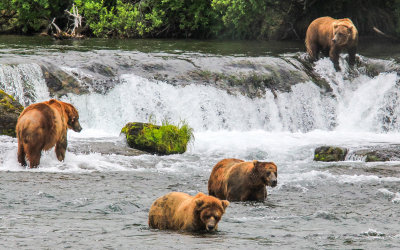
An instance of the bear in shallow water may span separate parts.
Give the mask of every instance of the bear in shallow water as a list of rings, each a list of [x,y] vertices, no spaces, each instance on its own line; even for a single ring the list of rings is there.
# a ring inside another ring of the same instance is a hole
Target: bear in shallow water
[[[55,150],[58,160],[64,160],[67,146],[67,128],[72,129],[77,132],[81,131],[81,127],[79,121],[79,115],[75,107],[71,104],[53,99],[51,100],[30,105],[22,112],[18,119],[16,127],[16,131],[18,142],[18,160],[21,165],[26,166],[25,155],[30,163],[30,168],[35,168],[40,164],[41,150],[48,150],[55,146]]]
[[[354,66],[356,53],[358,42],[358,32],[351,20],[347,18],[341,19],[334,19],[330,17],[322,17],[314,20],[309,26],[306,33],[305,46],[306,44],[307,51],[312,61],[318,60],[319,52],[322,51],[325,56],[329,56],[333,63],[336,70],[340,70],[339,63],[339,55],[342,51],[347,50],[349,55],[349,64]]]
[[[261,162],[257,161],[247,162],[237,159],[224,159],[217,163],[212,170],[208,183],[208,188],[209,194],[220,199],[226,199],[229,201],[264,201],[267,196],[266,186],[276,187],[277,183],[277,166],[272,162]]]
[[[212,231],[217,230],[217,225],[229,204],[229,202],[225,200],[220,200],[214,197],[206,195],[200,192],[196,196],[192,196],[185,193],[177,192],[172,192],[157,199],[152,205],[149,212],[149,218],[148,223],[151,228],[190,231]]]

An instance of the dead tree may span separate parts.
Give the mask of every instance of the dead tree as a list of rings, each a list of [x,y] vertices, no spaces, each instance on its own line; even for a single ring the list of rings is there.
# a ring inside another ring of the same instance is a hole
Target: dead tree
[[[84,37],[80,34],[83,28],[82,27],[82,16],[79,14],[78,9],[73,3],[72,9],[72,13],[67,10],[64,11],[68,14],[69,14],[70,18],[73,22],[73,24],[72,29],[68,29],[67,33],[69,33],[72,37],[79,38]]]
[[[53,37],[57,39],[83,38],[84,37],[81,33],[82,29],[83,31],[82,24],[82,17],[79,13],[77,8],[73,3],[72,9],[72,13],[67,10],[64,11],[69,15],[69,21],[72,21],[73,25],[67,25],[67,27],[66,31],[61,30],[57,25],[55,22],[56,18],[54,18],[50,24],[49,23],[48,29]],[[73,26],[69,29],[68,26]]]

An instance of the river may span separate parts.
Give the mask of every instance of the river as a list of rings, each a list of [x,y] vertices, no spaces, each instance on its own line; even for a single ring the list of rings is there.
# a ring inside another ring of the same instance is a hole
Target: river
[[[57,249],[62,248],[85,249],[266,249],[400,249],[399,217],[400,205],[400,161],[366,163],[361,159],[347,159],[343,162],[326,163],[313,161],[314,148],[323,145],[335,145],[356,148],[380,145],[397,145],[400,141],[399,75],[400,45],[369,42],[360,44],[359,58],[366,63],[350,70],[343,56],[340,61],[343,71],[335,72],[332,64],[326,57],[311,65],[313,73],[329,85],[330,91],[325,91],[312,79],[291,83],[289,91],[273,90],[263,87],[259,96],[252,97],[208,84],[195,84],[189,81],[184,84],[173,84],[166,80],[155,80],[140,73],[130,61],[155,57],[167,60],[162,71],[182,66],[177,60],[189,61],[197,67],[204,60],[204,68],[217,60],[261,61],[280,66],[281,61],[297,65],[304,56],[304,45],[300,42],[239,42],[180,40],[113,40],[91,39],[80,41],[54,41],[48,38],[5,36],[0,38],[0,85],[25,105],[50,98],[53,94],[46,84],[40,65],[46,63],[59,66],[63,71],[82,79],[90,78],[92,84],[85,93],[64,93],[59,99],[72,103],[79,110],[82,133],[68,132],[69,147],[64,162],[59,162],[53,151],[43,153],[38,169],[25,169],[17,163],[17,142],[15,138],[0,135],[0,248],[25,249]],[[220,159],[232,157],[247,160],[274,161],[278,167],[278,186],[269,188],[266,202],[232,202],[219,224],[218,232],[210,234],[184,233],[149,229],[147,224],[149,208],[155,199],[171,191],[180,191],[194,195],[198,192],[207,193],[207,183],[212,168]],[[184,154],[167,156],[121,153],[126,146],[120,130],[128,122],[146,122],[151,118],[160,122],[165,118],[176,124],[183,120],[194,128],[194,140]],[[96,63],[115,67],[117,74],[107,79],[102,75],[88,74],[86,70]],[[379,73],[367,74],[369,64],[379,65]],[[105,88],[102,81],[112,84]]]

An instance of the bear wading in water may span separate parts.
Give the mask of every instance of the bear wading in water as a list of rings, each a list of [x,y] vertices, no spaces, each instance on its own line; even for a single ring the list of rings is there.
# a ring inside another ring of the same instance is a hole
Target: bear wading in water
[[[347,50],[349,57],[349,65],[354,65],[356,52],[358,43],[358,32],[351,20],[347,18],[341,19],[334,19],[330,17],[322,17],[314,20],[307,29],[305,42],[306,48],[312,62],[313,61],[318,60],[320,51],[325,56],[329,56],[336,70],[340,70],[339,61],[339,56],[342,51]]]
[[[267,196],[266,186],[276,187],[277,183],[277,166],[272,162],[261,162],[257,161],[247,162],[237,159],[224,159],[217,163],[213,168],[208,183],[208,188],[209,194],[220,199],[226,199],[229,201],[264,201]]]
[[[41,150],[48,150],[55,146],[56,155],[59,161],[64,160],[67,146],[67,129],[72,129],[77,132],[81,131],[81,127],[79,121],[79,116],[75,107],[71,104],[53,99],[51,100],[30,105],[23,111],[18,119],[16,127],[16,131],[18,142],[18,162],[23,166],[27,165],[25,157],[29,160],[30,168],[35,168],[40,164]]]
[[[180,192],[171,192],[161,197],[154,201],[150,209],[148,223],[151,228],[160,229],[180,230],[185,231],[212,231],[217,230],[218,223],[220,220],[226,209],[229,204],[229,202],[225,200],[220,200],[214,197],[206,195],[200,192],[195,196]]]

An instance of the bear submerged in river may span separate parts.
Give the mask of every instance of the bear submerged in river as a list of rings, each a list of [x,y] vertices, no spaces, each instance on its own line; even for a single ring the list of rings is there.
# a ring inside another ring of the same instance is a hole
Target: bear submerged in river
[[[307,30],[305,42],[308,53],[312,61],[318,60],[319,56],[319,52],[323,52],[324,56],[329,56],[336,70],[340,70],[339,61],[339,55],[343,50],[347,50],[349,55],[349,64],[352,66],[355,62],[355,58],[358,42],[358,32],[351,20],[347,18],[343,19],[334,19],[330,17],[322,17],[314,20],[309,26]]]
[[[264,201],[267,196],[266,186],[276,187],[277,183],[277,166],[272,162],[261,162],[257,161],[247,162],[237,159],[223,159],[215,165],[209,178],[208,187],[209,194],[220,199],[226,199],[229,201]]]
[[[171,192],[157,199],[152,205],[149,212],[149,219],[148,223],[151,228],[190,231],[212,231],[217,230],[218,223],[220,220],[226,209],[229,204],[229,202],[225,200],[220,200],[214,197],[206,195],[200,192],[195,196],[180,192]]]

